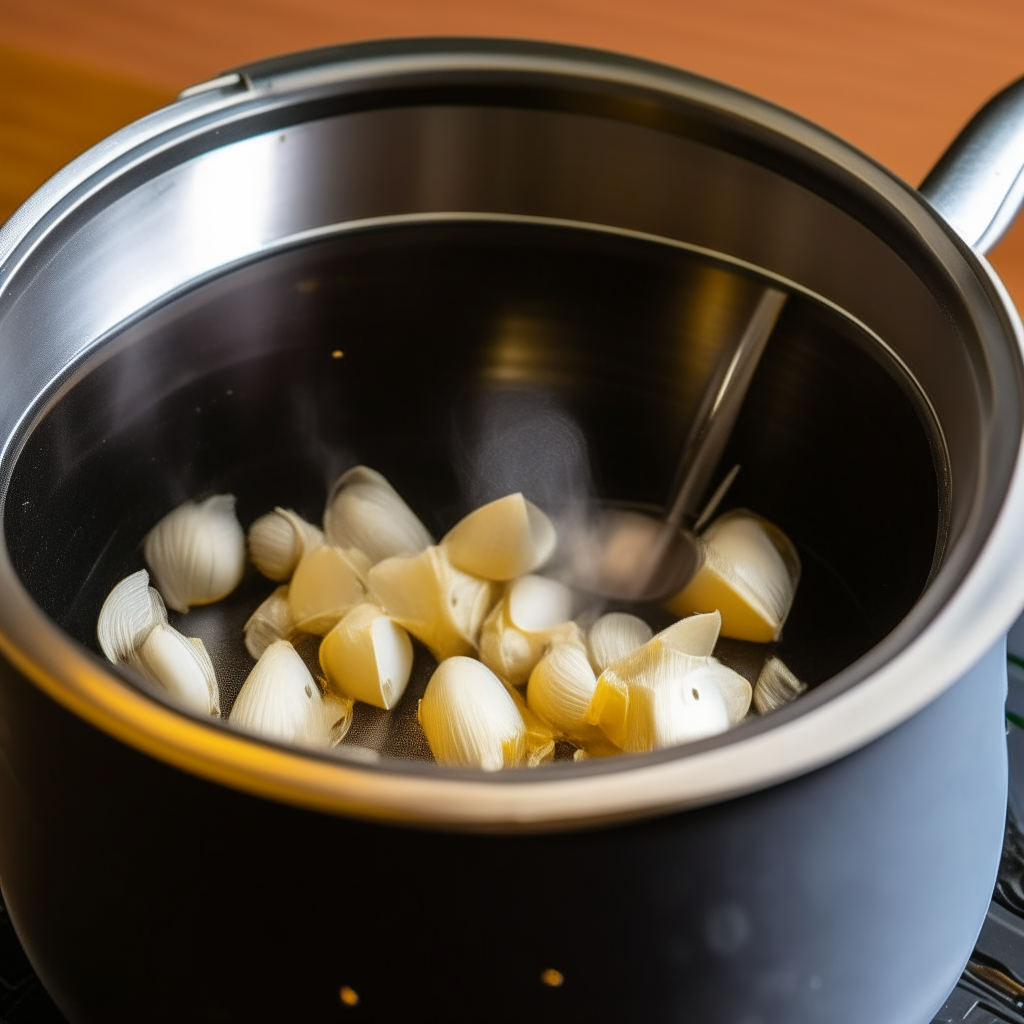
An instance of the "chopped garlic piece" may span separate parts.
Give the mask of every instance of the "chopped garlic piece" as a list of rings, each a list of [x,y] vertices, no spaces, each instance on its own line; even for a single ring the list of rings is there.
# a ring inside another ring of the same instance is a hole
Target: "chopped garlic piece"
[[[430,547],[415,557],[392,557],[378,563],[368,572],[368,586],[372,599],[397,623],[426,645],[439,662],[454,656],[475,654],[481,626],[496,598],[495,584],[468,575],[451,566],[443,550],[438,547]]]
[[[766,661],[759,675],[753,691],[753,703],[758,714],[766,714],[785,705],[807,690],[807,685],[796,677],[788,667],[778,657],[772,657]]]
[[[201,639],[185,637],[166,623],[157,623],[138,649],[135,665],[146,677],[160,685],[177,702],[197,714],[220,715],[219,693],[213,665]]]
[[[717,519],[701,536],[703,564],[688,585],[667,603],[668,609],[679,616],[700,612],[720,611],[722,617],[721,635],[734,638],[762,642],[778,640],[790,610],[800,574],[799,558],[791,542],[777,527],[748,511],[736,510]]]
[[[413,662],[412,644],[406,631],[397,625],[376,606],[364,603],[356,606],[326,635],[320,647],[319,660],[330,688],[342,696],[356,699],[386,710],[395,706],[404,692],[410,676]]]
[[[482,506],[467,515],[450,530],[441,542],[452,564],[466,573],[500,582],[508,581],[532,572],[542,566],[555,550],[556,536],[554,526],[544,512],[523,497],[522,493],[515,493]]]
[[[716,687],[724,699],[730,726],[736,725],[745,718],[751,706],[752,690],[750,684],[742,675],[712,659],[706,665],[695,670],[687,677],[687,681]]]
[[[526,748],[526,726],[514,700],[499,679],[480,662],[468,657],[458,656],[443,660],[431,678],[419,706],[418,716],[435,759],[442,765],[480,768],[488,772],[522,763]]]
[[[358,552],[325,545],[306,552],[295,571],[288,592],[289,609],[295,630],[323,636],[352,608],[365,600],[364,573],[368,565]]]

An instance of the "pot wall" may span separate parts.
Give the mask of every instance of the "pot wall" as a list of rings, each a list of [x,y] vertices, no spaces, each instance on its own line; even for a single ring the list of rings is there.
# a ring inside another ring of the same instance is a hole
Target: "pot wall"
[[[617,828],[528,836],[464,835],[397,829],[304,811],[253,798],[189,776],[125,747],[72,716],[3,663],[0,679],[0,874],[5,899],[34,966],[71,1021],[338,1021],[350,1012],[337,998],[340,985],[354,988],[361,1020],[696,1020],[774,1024],[926,1022],[956,982],[985,915],[996,871],[1005,810],[1004,645],[1000,643],[964,678],[912,719],[859,752],[805,777],[731,802]],[[565,974],[561,988],[543,986],[539,974],[551,966]]]

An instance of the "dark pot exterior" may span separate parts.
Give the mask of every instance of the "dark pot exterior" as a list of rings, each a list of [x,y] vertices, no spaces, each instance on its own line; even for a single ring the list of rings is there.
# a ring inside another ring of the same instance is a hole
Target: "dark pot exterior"
[[[710,1021],[785,1024],[928,1021],[955,984],[983,920],[994,881],[1005,810],[1004,645],[999,643],[966,677],[916,716],[876,742],[810,775],[727,803],[618,827],[528,836],[488,836],[399,829],[310,812],[251,797],[179,772],[109,738],[64,710],[4,663],[0,686],[0,875],[11,915],[40,976],[70,1021],[490,1020]],[[540,974],[551,967],[565,975],[561,987],[543,985]],[[339,989],[347,985],[360,996],[355,1008],[341,1003]]]

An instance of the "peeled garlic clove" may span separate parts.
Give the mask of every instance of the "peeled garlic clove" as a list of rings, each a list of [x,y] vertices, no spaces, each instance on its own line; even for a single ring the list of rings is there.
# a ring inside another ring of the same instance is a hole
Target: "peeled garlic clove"
[[[654,696],[657,690],[678,690],[688,674],[707,664],[707,659],[686,655],[666,644],[657,637],[606,669],[598,679],[594,694],[585,716],[588,723],[599,727],[614,745],[631,752],[646,751],[727,728],[728,718],[723,699],[717,689],[703,686],[695,688],[696,695]],[[693,719],[688,725],[683,719],[687,714]],[[703,705],[706,689],[711,693]],[[670,736],[684,737],[670,742]]]
[[[766,714],[785,705],[807,690],[807,685],[796,677],[780,658],[772,657],[766,661],[759,675],[753,691],[753,703],[758,714]]]
[[[255,520],[249,528],[248,543],[250,558],[257,569],[265,576],[277,582],[288,581],[305,552],[324,544],[323,532],[291,510],[279,507]]]
[[[353,608],[325,637],[319,649],[319,661],[327,680],[328,687],[343,697],[353,698],[386,710],[395,706],[404,692],[410,676],[413,662],[412,644],[406,631],[397,625],[376,606],[371,604],[361,604]]]
[[[530,768],[540,765],[554,760],[556,735],[552,727],[531,709],[521,693],[513,686],[505,684],[506,690],[512,698],[524,722],[525,728],[525,751],[523,763]]]
[[[582,634],[577,625],[571,621],[574,594],[565,585],[557,581],[531,575],[520,578],[508,586],[501,601],[484,622],[480,635],[479,647],[481,660],[501,678],[514,685],[525,683],[534,667],[551,644],[557,642],[582,642]]]
[[[363,568],[355,554],[330,545],[325,545],[306,552],[295,571],[288,589],[288,606],[295,630],[324,636],[349,610],[365,600]]]
[[[725,704],[730,727],[736,725],[746,717],[751,705],[752,689],[749,683],[743,676],[726,666],[712,660],[707,664],[695,670],[687,676],[687,680],[703,685],[714,686],[722,696]]]
[[[586,721],[586,715],[597,685],[597,680],[584,648],[575,644],[554,644],[540,660],[530,674],[526,696],[530,709],[553,727],[560,734],[575,742],[585,744],[599,739],[599,729]]]
[[[718,610],[722,617],[721,635],[728,637],[761,642],[777,641],[790,610],[800,574],[799,558],[791,542],[776,526],[748,511],[736,510],[717,519],[702,535],[703,564],[689,584],[666,604],[668,609],[679,616]]]
[[[525,758],[526,726],[513,699],[501,682],[486,666],[472,658],[458,656],[442,661],[429,681],[418,710],[418,716],[433,755],[439,764],[460,767],[475,767],[489,772],[517,765]]]
[[[174,700],[197,714],[219,715],[219,693],[213,666],[202,640],[186,637],[165,623],[156,623],[138,649],[136,665],[146,677],[160,685]]]
[[[613,612],[601,616],[591,626],[587,635],[587,648],[594,671],[599,673],[612,664],[620,660],[650,640],[654,632],[648,624],[636,616],[627,613]]]
[[[455,656],[475,654],[481,626],[496,598],[496,589],[493,583],[472,577],[452,567],[439,547],[429,547],[418,556],[389,558],[373,566],[367,577],[370,595],[389,617],[426,645],[439,661]]]
[[[353,547],[365,552],[372,565],[389,557],[415,555],[435,543],[428,531],[383,475],[365,466],[356,466],[345,473],[335,483],[328,498],[324,518],[324,530],[331,543],[341,547]]]
[[[482,578],[498,581],[508,581],[532,572],[543,565],[554,551],[556,540],[555,529],[549,518],[536,506],[525,499],[521,493],[515,493],[487,504],[468,514],[451,529],[442,542],[453,565],[463,571]]]
[[[712,612],[690,615],[678,621],[657,634],[658,638],[667,645],[681,653],[697,657],[707,657],[712,654],[720,634],[722,618],[716,609]]]
[[[294,630],[288,599],[288,586],[280,586],[257,607],[244,626],[245,644],[247,650],[254,659],[258,660],[272,641],[289,638]]]
[[[245,567],[245,536],[235,514],[235,496],[223,493],[199,502],[185,502],[162,518],[145,537],[144,556],[160,592],[169,607],[185,613],[190,606],[213,603],[228,595],[240,583]]]
[[[167,613],[159,593],[149,585],[149,574],[143,569],[123,579],[111,590],[101,609],[97,625],[97,637],[100,648],[112,663],[126,665],[154,625],[167,622]]]
[[[326,717],[322,699],[316,684],[299,655],[288,641],[278,640],[269,645],[243,684],[230,714],[229,721],[240,728],[268,739],[304,745],[326,746]]]

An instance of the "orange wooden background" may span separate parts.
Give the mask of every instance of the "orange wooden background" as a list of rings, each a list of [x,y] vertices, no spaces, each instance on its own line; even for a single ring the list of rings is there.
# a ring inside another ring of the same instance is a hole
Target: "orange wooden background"
[[[551,39],[616,49],[683,66],[761,94],[823,124],[881,160],[911,183],[917,183],[966,119],[988,96],[1024,72],[1024,0],[591,0],[521,0],[513,5],[476,0],[377,0],[173,0],[0,0],[0,220],[60,165],[111,130],[171,98],[180,89],[232,65],[287,50],[372,37],[425,34],[489,34]],[[1024,219],[992,257],[1019,302],[1024,303]]]

